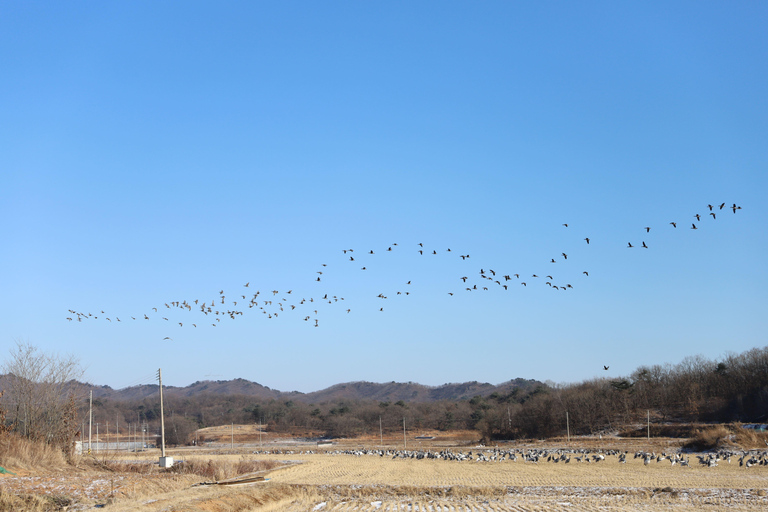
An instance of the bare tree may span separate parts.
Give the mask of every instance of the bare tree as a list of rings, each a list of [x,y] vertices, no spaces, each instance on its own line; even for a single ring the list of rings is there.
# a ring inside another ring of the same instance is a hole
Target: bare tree
[[[83,371],[76,357],[41,353],[37,348],[29,344],[17,341],[15,349],[10,349],[10,357],[3,365],[4,381],[7,388],[2,398],[6,409],[10,414],[11,428],[19,434],[28,438],[58,445],[67,450],[71,449],[77,430],[76,406],[79,396],[76,379],[82,378]]]

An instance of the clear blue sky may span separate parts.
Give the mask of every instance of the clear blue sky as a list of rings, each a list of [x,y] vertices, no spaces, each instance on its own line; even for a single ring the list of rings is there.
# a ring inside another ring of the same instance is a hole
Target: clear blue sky
[[[345,381],[411,381],[431,385],[472,380],[496,383],[519,377],[562,382],[627,375],[642,364],[674,363],[697,353],[710,359],[766,345],[768,218],[768,4],[757,2],[47,2],[4,2],[0,8],[0,284],[0,350],[5,353],[19,341],[80,357],[90,381],[115,387],[147,381],[162,366],[165,384],[184,385],[203,379],[245,378],[279,390],[312,391]],[[243,311],[233,319],[198,310],[215,299],[221,311]],[[194,309],[166,308],[164,303],[186,300]],[[79,322],[69,310],[96,316]]]

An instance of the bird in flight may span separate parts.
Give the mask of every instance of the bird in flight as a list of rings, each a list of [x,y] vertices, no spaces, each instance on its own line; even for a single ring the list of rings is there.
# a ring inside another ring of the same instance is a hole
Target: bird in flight
[[[604,370],[608,370],[609,368],[609,366],[605,366],[604,364]]]
[[[671,225],[675,228],[677,227],[676,222],[670,222]]]
[[[588,245],[590,243],[590,239],[588,237],[584,239]]]
[[[633,248],[634,246],[630,243],[632,242],[628,242],[628,248]]]

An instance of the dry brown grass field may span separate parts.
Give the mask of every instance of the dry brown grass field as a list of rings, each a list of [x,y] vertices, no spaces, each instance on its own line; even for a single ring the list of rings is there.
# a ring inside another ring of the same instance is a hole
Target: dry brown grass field
[[[585,438],[524,443],[499,443],[498,449],[518,451],[564,449],[572,450],[589,449],[591,454],[606,453],[605,460],[594,462],[575,462],[579,453],[571,453],[571,462],[526,462],[522,460],[476,461],[480,453],[490,458],[496,445],[483,447],[476,444],[477,435],[467,431],[447,437],[436,433],[435,439],[418,441],[409,436],[407,450],[472,452],[472,460],[416,459],[362,453],[379,449],[379,437],[343,440],[322,449],[308,442],[262,435],[261,443],[251,438],[252,428],[243,426],[231,449],[231,426],[206,431],[207,439],[220,431],[217,445],[169,450],[168,454],[183,462],[171,471],[161,471],[156,465],[158,449],[140,453],[106,452],[90,459],[84,456],[76,470],[43,471],[24,470],[24,476],[0,478],[0,510],[57,510],[56,504],[71,504],[70,510],[98,505],[109,511],[247,512],[252,511],[370,511],[491,512],[565,510],[571,511],[690,510],[768,511],[768,466],[742,467],[735,456],[712,467],[700,464],[695,454],[687,454],[691,466],[672,465],[670,460],[645,462],[633,456],[636,451],[678,452],[680,440],[655,439]],[[269,481],[247,485],[200,485],[238,476],[263,475]],[[29,494],[55,496],[55,500],[23,508],[12,498]],[[384,449],[403,450],[403,437],[395,435],[384,439]],[[608,450],[629,451],[625,464]]]

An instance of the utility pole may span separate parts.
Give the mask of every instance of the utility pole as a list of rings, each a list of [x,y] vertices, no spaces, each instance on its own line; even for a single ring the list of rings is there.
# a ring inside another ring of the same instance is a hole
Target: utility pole
[[[570,443],[570,437],[569,420],[569,416],[568,411],[566,411],[566,415],[567,433],[567,442]]]
[[[90,455],[92,445],[91,445],[92,423],[93,416],[92,411],[92,390],[90,391],[89,408],[89,424],[88,447],[88,452]]]
[[[161,369],[158,369],[159,392],[160,396],[160,404],[161,426],[161,456],[159,460],[159,465],[164,468],[168,468],[172,467],[173,463],[173,457],[166,457],[165,444],[165,436],[163,404],[163,400],[162,379]]]
[[[380,416],[380,439],[380,448],[383,449],[383,438],[382,421],[382,417]]]
[[[231,450],[233,450],[234,446],[234,424],[232,421],[231,428]]]
[[[647,410],[647,438],[649,442],[650,440],[650,412],[651,411]]]
[[[403,427],[404,445],[404,450],[407,450],[406,428],[406,420],[404,416],[403,418]]]

